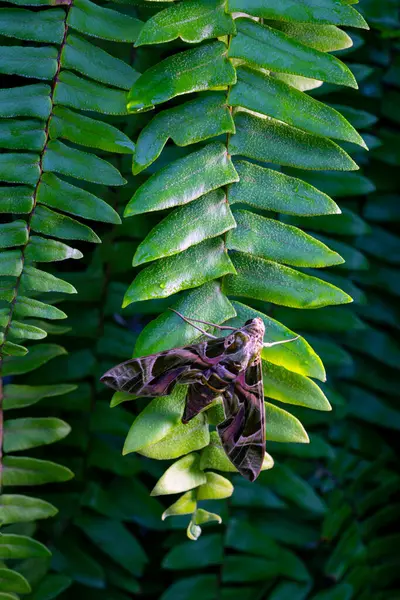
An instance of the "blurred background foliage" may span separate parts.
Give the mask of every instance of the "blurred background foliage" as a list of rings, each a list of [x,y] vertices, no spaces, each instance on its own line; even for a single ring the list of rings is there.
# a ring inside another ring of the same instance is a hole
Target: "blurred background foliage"
[[[53,16],[34,26],[17,24],[24,15],[5,2],[0,9],[2,55],[0,69],[8,78],[0,97],[4,117],[24,116],[2,148],[15,150],[12,157],[4,150],[0,156],[3,181],[38,187],[38,202],[43,213],[31,226],[32,232],[75,241],[78,251],[56,241],[50,248],[31,243],[27,261],[41,261],[41,250],[61,259],[84,257],[78,262],[52,263],[47,271],[59,278],[32,289],[30,282],[20,282],[25,301],[18,304],[9,292],[21,274],[14,246],[25,247],[25,226],[5,218],[2,233],[5,244],[1,319],[15,303],[14,335],[3,368],[5,391],[3,407],[7,419],[4,431],[3,491],[0,507],[0,600],[102,599],[121,600],[138,595],[165,600],[263,599],[276,600],[394,600],[400,597],[398,570],[400,541],[397,455],[400,415],[397,405],[400,349],[395,337],[398,329],[399,195],[399,2],[395,0],[364,0],[357,6],[372,30],[348,30],[354,46],[333,53],[347,64],[359,83],[359,91],[328,82],[308,93],[340,111],[361,134],[370,152],[350,142],[338,142],[362,169],[357,172],[281,169],[323,191],[340,204],[343,214],[316,217],[281,215],[282,223],[298,226],[342,256],[346,262],[320,274],[353,297],[354,304],[308,311],[277,305],[272,310],[254,298],[247,302],[303,336],[322,359],[329,377],[323,389],[335,410],[328,413],[290,405],[294,435],[307,430],[311,444],[300,444],[284,438],[288,420],[267,446],[276,463],[252,485],[234,474],[220,479],[213,489],[222,488],[217,501],[207,499],[204,521],[222,518],[222,524],[210,522],[196,543],[185,538],[188,516],[160,519],[171,502],[149,495],[165,469],[165,462],[135,453],[120,455],[134,418],[148,403],[139,401],[109,408],[110,395],[97,380],[111,365],[147,348],[157,348],[168,328],[161,319],[161,335],[148,326],[147,336],[139,333],[172,303],[167,298],[134,302],[121,311],[121,305],[132,276],[132,258],[140,243],[160,219],[151,212],[118,221],[133,193],[152,173],[194,151],[170,144],[145,174],[131,175],[132,144],[154,113],[126,115],[127,90],[143,72],[171,52],[188,48],[180,42],[131,49],[142,23],[169,3],[94,4],[80,0],[71,5],[35,12]],[[60,127],[54,126],[40,182],[35,171],[35,144],[17,146],[39,119],[46,121],[50,110],[44,99],[56,99]],[[93,56],[74,39],[57,75],[50,69],[61,60],[45,43],[62,43],[60,24],[67,11],[71,35],[82,33],[121,62],[109,64],[103,55]],[[24,71],[39,65],[50,71],[30,94],[21,94]],[[29,194],[20,194],[18,212],[4,194],[1,212],[30,214]],[[13,72],[9,53],[25,48],[28,39],[31,58],[24,54]],[[50,342],[30,344],[26,356],[18,339],[40,339],[47,332]],[[215,297],[212,280],[204,295],[194,300],[199,306]],[[75,188],[59,189],[55,172],[68,182],[72,176]],[[221,300],[220,322],[235,315]],[[44,289],[51,289],[45,306],[34,302]],[[83,109],[97,122],[74,121]],[[57,138],[66,138],[71,148],[86,155],[69,153]],[[73,216],[94,222],[94,232]],[[104,61],[102,69],[92,69],[97,60]],[[29,449],[27,459],[17,454]],[[36,271],[29,275],[43,281]]]

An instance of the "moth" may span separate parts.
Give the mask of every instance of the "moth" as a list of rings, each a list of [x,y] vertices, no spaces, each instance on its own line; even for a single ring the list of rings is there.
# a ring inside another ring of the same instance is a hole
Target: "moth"
[[[187,423],[219,397],[222,398],[225,416],[225,420],[216,427],[226,455],[242,476],[251,481],[255,480],[259,475],[265,455],[265,418],[261,355],[262,348],[293,341],[298,338],[269,343],[264,343],[265,326],[263,320],[257,317],[249,320],[240,328],[221,326],[197,319],[190,319],[174,311],[185,321],[209,338],[205,341],[126,361],[110,369],[101,377],[101,381],[112,389],[144,397],[152,397],[169,395],[177,383],[188,385],[182,422]],[[193,323],[200,323],[231,332],[225,337],[216,337]]]

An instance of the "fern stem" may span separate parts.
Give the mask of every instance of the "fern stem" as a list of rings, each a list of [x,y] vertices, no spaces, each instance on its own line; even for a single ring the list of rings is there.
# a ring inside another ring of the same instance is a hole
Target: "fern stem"
[[[228,100],[232,85],[228,85],[226,95],[226,105],[231,115],[232,115],[233,111],[233,107],[229,105]],[[227,155],[229,159],[229,144],[231,133],[228,131],[226,135],[226,145]],[[228,192],[229,186],[227,185],[224,187],[225,191],[225,203],[229,205],[228,196]],[[228,250],[226,246],[227,232],[223,232],[223,236],[225,252],[228,253]],[[229,52],[230,42],[231,44],[232,35],[227,35],[227,53]]]
[[[3,460],[2,462],[3,450],[3,400],[4,396],[3,389],[2,369],[4,356],[3,351],[4,346],[7,340],[7,336],[11,326],[19,291],[25,264],[25,253],[30,240],[31,224],[37,203],[37,196],[43,172],[43,162],[48,143],[50,122],[53,115],[53,99],[61,66],[61,55],[66,42],[68,30],[67,18],[72,5],[72,0],[68,0],[61,3],[65,5],[64,34],[57,57],[57,69],[51,83],[50,99],[51,103],[51,109],[44,128],[45,134],[45,142],[39,157],[39,177],[33,193],[33,205],[26,222],[28,235],[27,240],[21,248],[21,257],[22,265],[21,272],[17,277],[13,291],[13,296],[10,303],[9,313],[6,325],[4,326],[3,339],[0,345],[0,490],[1,492]]]
[[[223,567],[225,560],[225,543],[223,540],[222,547],[222,558],[221,563],[218,570],[217,577],[217,596],[218,600],[222,599],[223,582],[222,577],[222,573]],[[230,91],[232,86],[228,85],[227,87],[226,100],[226,104],[231,115],[232,115],[233,111],[233,107],[229,105],[228,100]],[[228,158],[229,156],[229,144],[231,133],[227,131],[226,138],[226,147]],[[224,189],[225,189],[225,201],[229,206],[228,195],[228,191],[229,187],[227,184]],[[223,237],[225,250],[228,254],[228,250],[226,246],[227,232],[224,232]],[[228,53],[232,37],[233,36],[229,35],[227,37],[227,51]],[[230,498],[226,500],[228,508],[230,504]]]
[[[6,341],[7,335],[11,325],[16,302],[18,297],[18,293],[25,263],[25,252],[30,240],[31,223],[37,203],[37,196],[43,172],[43,161],[47,146],[49,134],[49,129],[51,118],[53,115],[52,108],[45,124],[45,143],[39,158],[39,166],[40,174],[33,193],[33,207],[27,218],[28,239],[21,248],[22,262],[22,267],[21,272],[18,276],[14,288],[13,297],[10,303],[10,309],[9,318],[4,328],[4,337],[0,347],[0,370],[3,358],[1,351]],[[60,46],[59,52],[57,58],[57,70],[51,84],[50,100],[53,107],[53,98],[61,65],[61,54],[65,44],[68,30],[68,26],[66,22],[71,5],[71,2],[66,9],[64,23],[64,36]]]

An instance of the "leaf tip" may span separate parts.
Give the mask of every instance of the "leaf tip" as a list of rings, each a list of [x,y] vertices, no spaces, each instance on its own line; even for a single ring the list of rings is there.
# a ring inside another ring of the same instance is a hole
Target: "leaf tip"
[[[140,254],[139,247],[138,247],[133,257],[132,262],[132,266],[135,267],[140,265],[143,261],[143,259]]]
[[[135,159],[133,158],[131,171],[132,169],[132,174],[136,176],[137,175],[143,171],[146,167],[146,166],[135,161]]]
[[[344,258],[338,253],[334,252],[334,256],[333,257],[335,260],[334,265],[338,265],[343,264],[346,262]]]
[[[355,77],[353,76],[349,83],[349,87],[354,88],[352,89],[358,90],[359,88],[358,82],[357,81]]]
[[[70,468],[65,467],[65,481],[73,479],[75,477],[75,473],[69,469]]]
[[[342,214],[342,211],[340,207],[335,203],[333,204],[335,204],[333,212],[330,214]]]
[[[126,218],[132,216],[134,216],[136,213],[136,211],[131,207],[130,206],[128,202],[128,204],[124,210],[123,217]]]
[[[122,309],[126,308],[128,306],[133,302],[125,296],[122,303]]]
[[[356,11],[358,14],[358,22],[357,26],[359,29],[370,30],[370,27],[368,23],[361,14],[357,11]]]

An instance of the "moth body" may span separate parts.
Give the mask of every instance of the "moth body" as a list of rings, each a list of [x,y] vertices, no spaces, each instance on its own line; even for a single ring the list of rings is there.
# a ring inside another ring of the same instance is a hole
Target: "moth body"
[[[217,428],[224,449],[228,457],[236,468],[243,476],[252,481],[257,477],[261,469],[265,453],[265,434],[263,386],[261,368],[261,353],[265,328],[261,318],[248,320],[243,327],[235,330],[227,336],[130,360],[115,367],[106,372],[100,380],[116,391],[123,391],[139,396],[162,396],[170,394],[177,383],[189,385],[182,420],[185,424],[205,409],[220,396],[223,400],[225,419]]]

